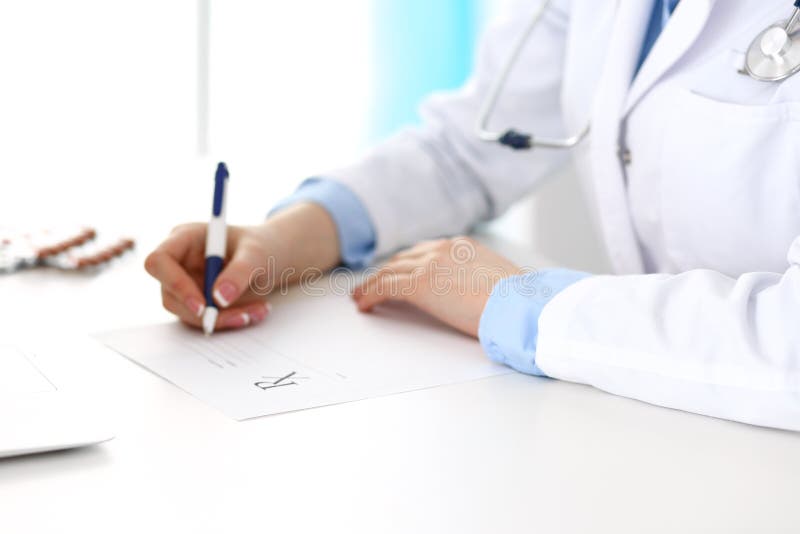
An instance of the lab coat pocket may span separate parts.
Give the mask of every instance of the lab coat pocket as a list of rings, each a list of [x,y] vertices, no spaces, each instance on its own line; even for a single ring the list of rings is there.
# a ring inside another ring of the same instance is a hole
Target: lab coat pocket
[[[665,130],[661,158],[661,199],[666,247],[679,269],[710,268],[732,275],[754,271],[784,271],[787,248],[800,231],[800,170],[797,153],[800,148],[800,101],[754,106],[721,102],[683,89],[673,103]]]

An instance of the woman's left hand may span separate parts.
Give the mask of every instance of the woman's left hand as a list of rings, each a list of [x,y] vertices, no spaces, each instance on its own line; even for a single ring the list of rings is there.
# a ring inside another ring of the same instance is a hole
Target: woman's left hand
[[[390,300],[408,302],[453,327],[473,337],[477,337],[480,318],[493,287],[499,280],[522,273],[521,269],[471,238],[460,237],[423,242],[394,256],[378,271],[369,273],[362,284],[353,292],[353,297],[360,311],[369,312],[377,305]]]

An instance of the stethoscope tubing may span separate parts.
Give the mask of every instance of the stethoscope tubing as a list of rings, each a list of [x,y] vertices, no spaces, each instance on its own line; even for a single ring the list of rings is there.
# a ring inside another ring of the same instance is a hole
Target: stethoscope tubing
[[[535,147],[562,149],[572,148],[586,138],[591,128],[591,123],[587,122],[586,126],[576,133],[567,137],[541,137],[518,131],[512,128],[503,131],[491,130],[489,123],[510,75],[531,35],[552,1],[542,0],[524,30],[515,43],[509,55],[489,89],[478,111],[475,126],[475,134],[481,141],[496,142],[513,149],[529,149]],[[747,62],[744,69],[753,79],[763,81],[779,81],[794,74],[800,69],[798,65],[779,76],[768,78],[757,75]],[[793,0],[794,11],[784,26],[787,37],[800,19],[800,0]],[[760,33],[751,44],[751,49],[759,46]]]

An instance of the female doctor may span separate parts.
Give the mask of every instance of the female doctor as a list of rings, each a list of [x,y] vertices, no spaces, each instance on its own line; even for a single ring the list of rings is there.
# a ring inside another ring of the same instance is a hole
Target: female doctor
[[[229,228],[229,259],[215,286],[214,297],[221,308],[217,328],[242,328],[265,319],[270,305],[248,285],[253,271],[361,266],[393,253],[377,276],[372,277],[352,295],[359,310],[367,311],[389,299],[403,299],[480,341],[488,357],[526,373],[589,384],[609,392],[663,406],[758,425],[800,430],[800,76],[800,42],[794,41],[794,5],[788,0],[551,0],[539,14],[539,2],[520,2],[516,16],[487,33],[472,80],[457,94],[431,97],[423,106],[424,126],[399,134],[350,167],[325,172],[305,182],[259,226]],[[524,274],[508,260],[477,244],[467,262],[457,262],[451,251],[455,239],[430,239],[467,233],[477,222],[495,217],[565,162],[571,152],[596,212],[615,275],[595,275],[563,269]],[[201,288],[205,224],[180,225],[146,260],[146,269],[162,283],[163,305],[187,324],[199,326],[203,307]],[[418,273],[455,264],[469,275],[488,268],[508,275],[471,292],[435,291]]]

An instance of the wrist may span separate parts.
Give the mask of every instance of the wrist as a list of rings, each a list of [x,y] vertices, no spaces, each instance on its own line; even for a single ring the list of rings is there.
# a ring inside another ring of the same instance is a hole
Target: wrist
[[[310,268],[327,271],[340,262],[339,245],[335,224],[326,210],[317,204],[310,202],[301,202],[279,210],[255,228],[265,246],[276,258],[276,266],[282,269],[293,269],[299,273]]]
[[[543,376],[546,374],[536,365],[536,350],[539,330],[538,321],[545,306],[560,292],[590,275],[587,273],[565,269],[547,269],[542,271],[513,276],[502,280],[495,285],[482,313],[479,325],[479,339],[487,355],[493,360],[525,373]]]
[[[347,186],[334,180],[322,178],[309,178],[303,182],[293,194],[278,204],[271,213],[280,213],[288,207],[305,205],[310,217],[318,222],[313,226],[324,231],[313,234],[317,239],[311,244],[314,250],[309,252],[317,266],[324,265],[326,269],[342,263],[352,268],[364,267],[370,263],[374,255],[377,240],[374,225],[361,199]],[[317,254],[325,250],[328,254]]]

